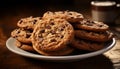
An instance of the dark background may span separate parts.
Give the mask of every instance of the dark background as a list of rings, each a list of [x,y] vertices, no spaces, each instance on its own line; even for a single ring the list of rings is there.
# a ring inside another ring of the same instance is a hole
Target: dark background
[[[43,12],[50,10],[49,11],[66,10],[70,10],[79,11],[83,11],[87,9],[90,9],[90,2],[93,0],[4,0],[0,1],[0,10],[1,14],[4,13],[12,12],[11,13],[11,14],[14,13],[14,15],[16,10],[19,11],[17,10],[21,11],[25,11],[27,9],[31,11],[29,12],[36,11],[40,11],[41,12],[40,16],[42,13]],[[117,2],[120,3],[120,1],[118,0],[112,0]]]
[[[91,16],[91,7],[90,2],[93,0],[1,0],[0,3],[0,20],[8,17],[9,20],[10,16],[15,16],[19,17],[15,19],[18,19],[15,21],[17,21],[21,18],[26,17],[33,16],[37,17],[35,16],[42,16],[44,12],[45,13],[47,11],[58,11],[67,10],[76,11],[81,13],[85,16],[83,17],[90,18]],[[115,1],[118,3],[120,3],[120,0],[112,0]],[[99,0],[101,1],[103,0]]]

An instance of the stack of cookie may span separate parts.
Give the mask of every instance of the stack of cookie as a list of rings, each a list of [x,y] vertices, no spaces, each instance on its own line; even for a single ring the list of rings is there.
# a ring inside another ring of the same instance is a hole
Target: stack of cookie
[[[49,11],[45,13],[44,12],[43,17],[38,17],[34,18],[32,17],[24,18],[18,21],[17,25],[19,28],[12,31],[11,36],[16,39],[16,46],[24,50],[31,51],[33,52],[34,51],[38,52],[39,54],[46,55],[59,56],[63,55],[67,55],[71,53],[76,49],[83,50],[91,51],[95,51],[103,48],[104,47],[104,43],[112,39],[112,32],[111,34],[108,30],[109,26],[101,22],[92,21],[84,19],[83,15],[77,12],[71,11],[63,11],[53,12]]]
[[[35,52],[35,51],[32,46],[31,35],[36,24],[41,18],[39,17],[34,18],[31,16],[29,17],[20,19],[17,24],[18,27],[20,27],[16,29],[11,32],[11,36],[16,39],[15,45],[20,48],[27,51],[34,52]]]
[[[77,12],[69,11],[65,11],[51,12],[50,11],[46,12],[43,16],[43,18],[51,18],[55,19],[58,18],[65,19],[67,21],[73,26],[74,30],[75,37],[71,44],[72,44],[72,46],[76,48],[81,50],[94,51],[101,49],[104,47],[104,43],[109,40],[113,37],[113,34],[112,33],[107,30],[109,30],[109,26],[105,24],[102,22],[93,21],[86,19],[85,19],[83,15]]]
[[[72,46],[73,46],[78,49],[90,51],[94,51],[99,50],[103,48],[104,48],[104,46],[105,42],[106,42],[112,39],[113,35],[114,34],[109,31],[109,26],[105,24],[102,22],[93,21],[85,19],[81,21],[80,21],[77,23],[73,24],[73,25],[75,29],[75,38],[73,42],[72,41]]]

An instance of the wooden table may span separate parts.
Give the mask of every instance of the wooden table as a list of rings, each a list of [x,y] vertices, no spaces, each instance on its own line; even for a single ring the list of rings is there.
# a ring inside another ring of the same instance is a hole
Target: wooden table
[[[17,25],[16,24],[19,19],[24,17],[31,16],[41,16],[45,11],[46,10],[42,10],[39,8],[34,9],[26,8],[20,8],[18,9],[14,9],[14,10],[12,9],[4,10],[4,12],[1,12],[0,21],[0,69],[120,69],[120,36],[119,38],[120,34],[119,28],[120,26],[117,26],[111,27],[111,30],[116,34],[117,42],[114,48],[111,50],[103,54],[89,58],[77,61],[71,62],[50,62],[46,61],[38,60],[33,59],[24,57],[16,54],[10,51],[6,48],[6,44],[5,44],[7,39],[10,37],[10,34],[13,29],[17,28]],[[46,8],[49,10],[55,10],[52,8]]]

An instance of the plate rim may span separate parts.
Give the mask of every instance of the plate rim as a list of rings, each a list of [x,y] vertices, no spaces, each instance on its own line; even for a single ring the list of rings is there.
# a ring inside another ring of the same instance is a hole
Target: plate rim
[[[6,40],[6,46],[10,51],[19,55],[32,58],[44,60],[50,60],[54,61],[52,60],[56,61],[60,61],[64,60],[62,61],[69,60],[75,60],[84,59],[90,57],[96,56],[102,54],[107,51],[114,47],[116,43],[116,39],[114,38],[112,38],[112,41],[110,45],[109,46],[97,51],[84,54],[76,55],[60,56],[46,56],[38,54],[31,53],[20,49],[18,48],[16,47],[18,46],[12,46],[15,47],[18,49],[21,50],[19,51],[13,49],[9,44],[11,43],[11,41],[15,41],[15,38],[9,37],[11,38],[8,38],[7,42]],[[19,52],[22,51],[24,51],[22,52]],[[13,44],[14,43],[12,43],[12,44]],[[24,52],[25,52],[25,53],[23,53]],[[25,54],[26,53],[28,53],[26,54]]]

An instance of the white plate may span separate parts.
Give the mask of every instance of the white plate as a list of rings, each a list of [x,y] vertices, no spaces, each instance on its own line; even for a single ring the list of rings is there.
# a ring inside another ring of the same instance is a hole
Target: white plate
[[[94,56],[99,55],[109,50],[114,46],[116,42],[115,38],[114,38],[110,41],[106,43],[106,46],[102,49],[97,51],[91,52],[89,52],[82,54],[81,53],[79,54],[80,53],[66,56],[46,56],[38,54],[28,52],[21,49],[17,48],[18,47],[14,45],[15,39],[11,37],[6,41],[6,45],[9,50],[15,53],[23,56],[37,59],[51,61],[73,61],[83,59]]]

